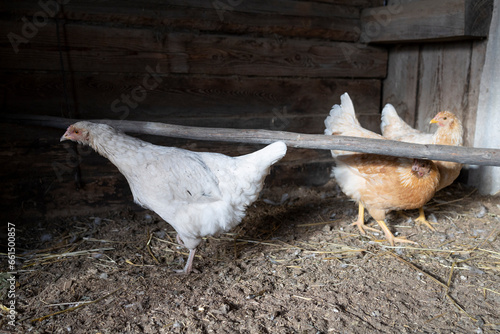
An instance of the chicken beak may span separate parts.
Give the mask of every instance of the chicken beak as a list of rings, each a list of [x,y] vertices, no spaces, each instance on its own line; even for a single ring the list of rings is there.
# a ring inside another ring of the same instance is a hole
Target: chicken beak
[[[434,117],[430,122],[430,124],[433,124],[438,123],[438,122]]]
[[[64,141],[69,140],[71,139],[67,130],[61,138],[60,137],[60,142]]]

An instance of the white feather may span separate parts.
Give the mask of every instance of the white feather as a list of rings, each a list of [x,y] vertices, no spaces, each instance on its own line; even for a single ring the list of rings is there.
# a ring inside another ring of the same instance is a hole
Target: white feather
[[[127,179],[136,202],[144,207],[152,210],[174,227],[187,248],[192,250],[199,244],[203,237],[231,229],[241,221],[245,214],[246,207],[256,200],[271,166],[285,155],[287,147],[283,142],[275,142],[258,151],[239,157],[231,157],[216,153],[199,153],[177,148],[158,146],[126,135],[106,125],[87,122],[79,122],[74,125],[88,130],[90,137],[90,146],[113,163]]]
[[[377,139],[386,139],[379,135],[362,127],[355,115],[355,110],[352,101],[347,93],[344,93],[341,97],[341,104],[333,106],[328,117],[324,120],[325,128],[324,135],[334,135],[358,137]],[[351,154],[358,154],[354,152],[334,150],[331,151],[334,158],[340,155]]]
[[[381,118],[381,129],[382,135],[388,139],[408,142],[420,144],[429,144],[434,142],[434,134],[426,133],[421,132],[413,128],[400,118],[395,109],[391,104],[386,104],[382,111]]]

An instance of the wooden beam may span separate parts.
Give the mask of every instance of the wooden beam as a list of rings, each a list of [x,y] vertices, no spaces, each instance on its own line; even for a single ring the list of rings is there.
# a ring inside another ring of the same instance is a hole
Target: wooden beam
[[[125,132],[138,133],[199,140],[267,144],[280,140],[285,142],[288,146],[312,149],[333,150],[341,150],[402,157],[437,160],[450,161],[475,165],[481,165],[500,166],[500,149],[468,148],[470,147],[438,145],[423,145],[387,140],[370,139],[354,137],[315,135],[279,131],[211,128],[180,126],[161,123],[134,121],[92,120],[90,121],[108,124]],[[81,120],[54,117],[26,115],[4,115],[5,120],[37,125],[55,127],[63,129],[69,125]]]
[[[363,9],[361,19],[362,23],[361,40],[366,43],[396,43],[407,42],[463,40],[483,38],[488,36],[490,22],[493,9],[493,0],[423,0],[403,4],[399,3],[387,6]]]

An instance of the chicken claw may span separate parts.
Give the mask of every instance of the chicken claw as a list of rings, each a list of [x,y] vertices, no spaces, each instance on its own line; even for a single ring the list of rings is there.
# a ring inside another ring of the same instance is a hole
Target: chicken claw
[[[436,231],[436,227],[435,229],[428,220],[426,220],[425,214],[423,208],[419,208],[419,217],[416,218],[415,221],[416,222],[426,225],[427,227],[433,231]]]
[[[377,220],[377,222],[384,232],[386,238],[393,247],[395,242],[417,244],[416,242],[409,240],[404,237],[395,237],[389,229],[384,221],[381,220]]]
[[[187,262],[184,268],[183,269],[175,270],[173,271],[177,274],[182,275],[189,274],[191,271],[198,272],[196,269],[192,270],[192,265],[196,249],[192,249],[194,250],[190,250]],[[177,236],[177,240],[179,243],[179,236]]]
[[[364,222],[364,208],[362,204],[360,202],[359,204],[358,219],[350,225],[353,226],[357,226],[361,234],[366,234],[366,233],[365,229],[372,230],[370,231],[381,232],[379,230],[365,225]]]
[[[180,275],[184,274],[188,274],[191,272],[199,273],[198,269],[193,269],[192,266],[193,261],[196,249],[192,250],[190,250],[190,251],[187,262],[184,268],[178,270],[174,270],[175,273]],[[176,239],[179,245],[183,246],[181,247],[186,247],[184,243],[180,237],[177,233]]]

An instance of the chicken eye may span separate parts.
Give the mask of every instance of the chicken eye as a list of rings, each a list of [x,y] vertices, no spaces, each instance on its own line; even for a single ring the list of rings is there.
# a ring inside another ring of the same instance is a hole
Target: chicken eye
[[[447,120],[447,117],[444,117],[443,120]]]
[[[80,132],[77,130],[75,130],[74,133],[77,134]]]

